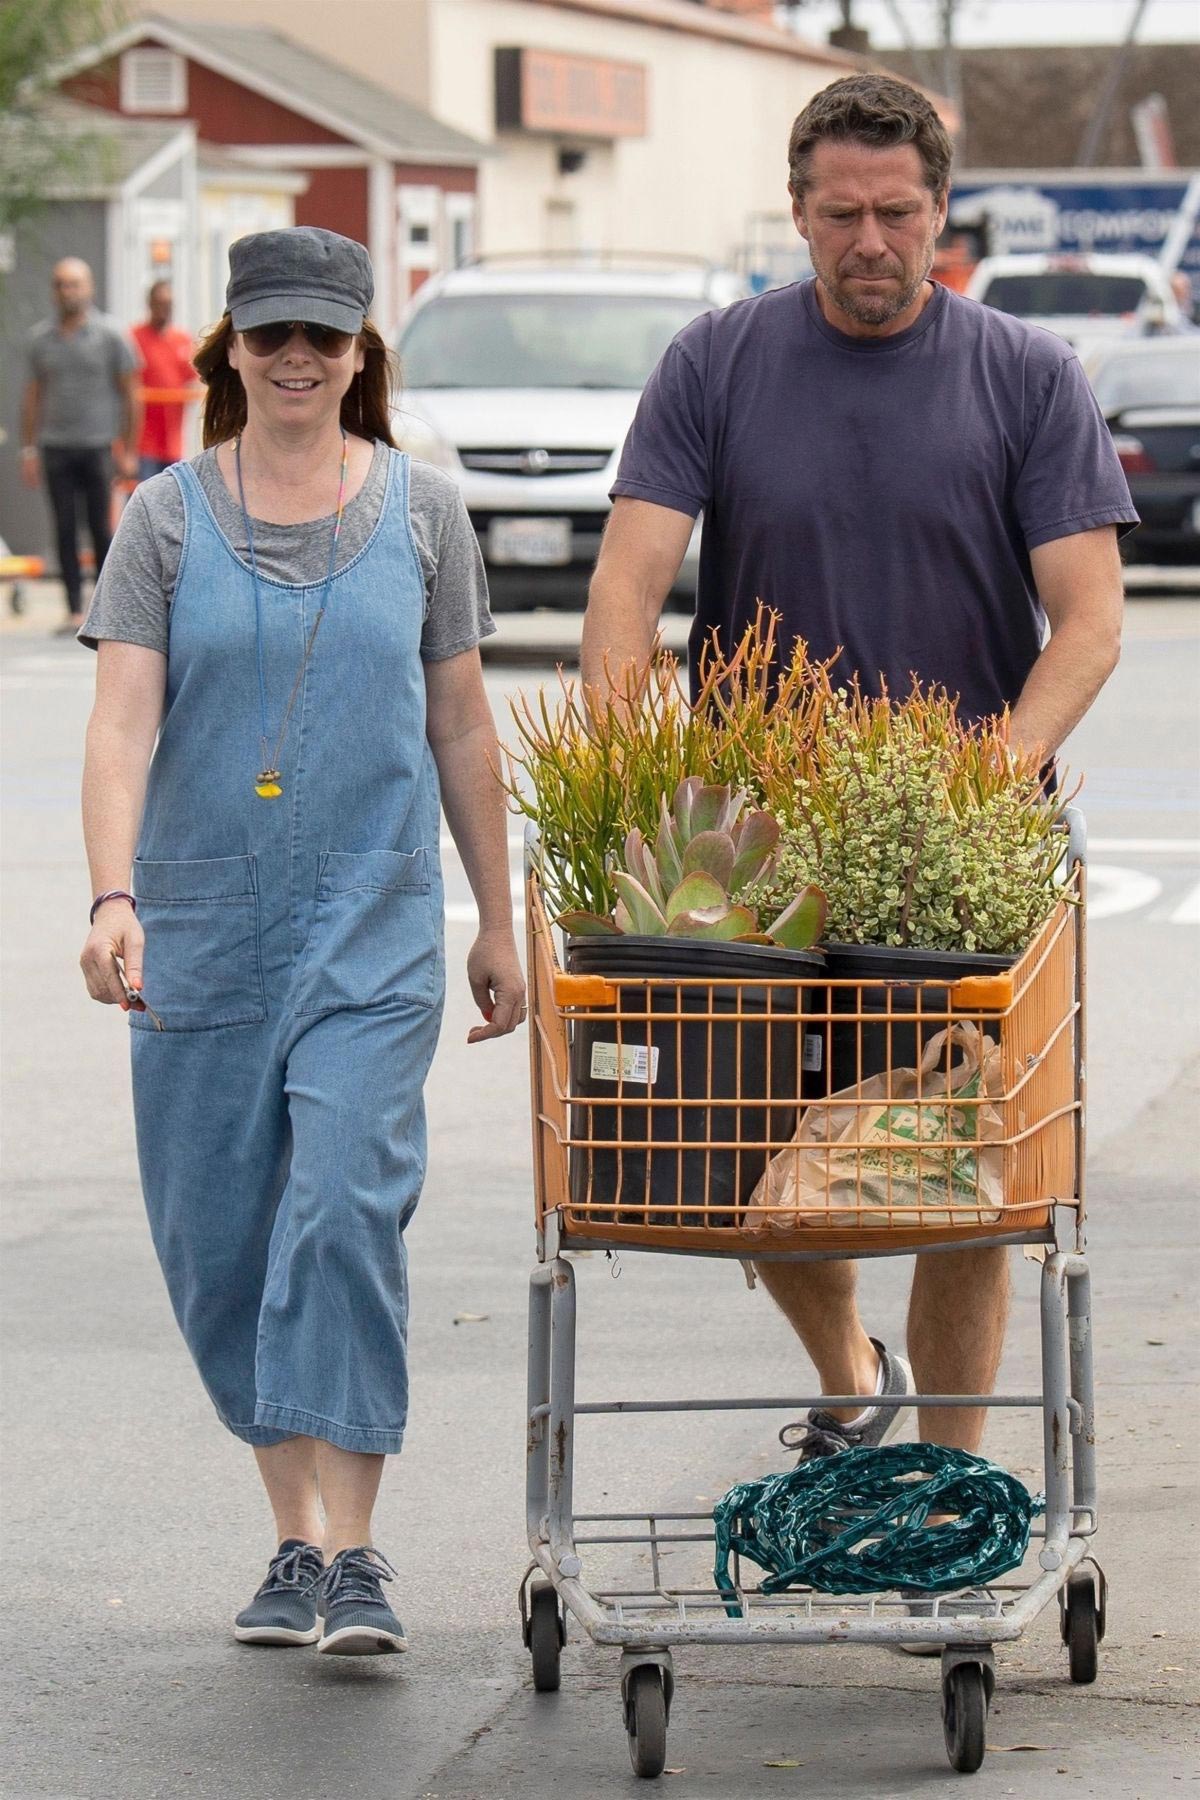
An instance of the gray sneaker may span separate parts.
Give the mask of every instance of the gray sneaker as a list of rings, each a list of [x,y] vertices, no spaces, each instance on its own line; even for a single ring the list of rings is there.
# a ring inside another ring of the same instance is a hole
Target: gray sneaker
[[[235,1618],[234,1638],[241,1643],[281,1646],[307,1645],[316,1642],[321,1633],[316,1611],[318,1587],[325,1568],[321,1549],[298,1539],[283,1540],[270,1563],[266,1577],[253,1599]]]
[[[882,1446],[896,1437],[913,1408],[900,1406],[893,1408],[871,1407],[861,1425],[850,1427],[823,1408],[811,1409],[805,1420],[794,1422],[780,1429],[779,1439],[785,1448],[800,1450],[800,1463],[853,1448]],[[915,1385],[911,1368],[905,1359],[889,1351],[881,1341],[871,1338],[871,1342],[878,1354],[883,1372],[882,1394],[890,1396],[914,1393]]]
[[[322,1579],[319,1608],[324,1626],[318,1644],[319,1654],[368,1655],[404,1652],[408,1646],[404,1628],[384,1597],[381,1583],[394,1579],[395,1571],[379,1552],[366,1545],[338,1552]]]
[[[960,1591],[935,1596],[921,1589],[900,1589],[900,1593],[907,1603],[907,1612],[911,1618],[933,1619],[935,1598],[940,1602],[936,1616],[940,1620],[1000,1616],[997,1598],[988,1588],[965,1588]],[[905,1654],[921,1657],[941,1656],[942,1645],[938,1643],[914,1641],[897,1642],[894,1647]]]

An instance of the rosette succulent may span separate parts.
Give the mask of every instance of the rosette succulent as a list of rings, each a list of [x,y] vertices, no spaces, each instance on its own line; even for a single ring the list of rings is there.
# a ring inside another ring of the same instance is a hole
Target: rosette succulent
[[[760,925],[759,909],[739,899],[749,888],[768,882],[775,870],[781,827],[764,810],[748,809],[745,791],[733,792],[729,785],[708,785],[696,775],[680,782],[670,808],[662,797],[657,831],[652,844],[637,827],[626,835],[622,867],[613,868],[612,879],[619,897],[611,917],[579,910],[564,913],[557,922],[571,935],[685,936],[705,940],[768,943],[794,950],[808,949],[822,933],[826,900],[819,888],[809,884],[771,908],[771,923]]]

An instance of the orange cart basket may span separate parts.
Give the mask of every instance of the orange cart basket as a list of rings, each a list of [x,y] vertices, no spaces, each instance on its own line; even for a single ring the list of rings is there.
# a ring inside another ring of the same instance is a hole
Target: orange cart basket
[[[564,970],[537,874],[536,834],[526,837],[526,889],[533,1142],[539,1257],[577,1243],[759,1259],[780,1255],[865,1255],[982,1241],[1054,1243],[1056,1207],[1072,1209],[1077,1249],[1083,1247],[1085,871],[1073,828],[1059,900],[1027,949],[1003,972],[934,980],[655,978]]]

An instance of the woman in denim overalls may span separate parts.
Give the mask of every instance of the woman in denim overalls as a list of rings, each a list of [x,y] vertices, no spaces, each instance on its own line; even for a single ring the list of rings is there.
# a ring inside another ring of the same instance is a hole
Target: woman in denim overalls
[[[243,239],[233,247],[227,313],[196,359],[206,383],[205,438],[246,525],[246,556],[222,532],[194,468],[176,465],[186,523],[165,655],[135,642],[101,641],[84,787],[85,832],[96,902],[82,963],[92,997],[130,1010],[139,1163],[152,1231],[178,1321],[223,1423],[254,1450],[280,1538],[263,1586],[235,1622],[239,1640],[359,1654],[404,1649],[404,1630],[382,1592],[391,1566],[371,1547],[370,1520],[385,1455],[400,1450],[407,1412],[405,1227],[418,1201],[427,1156],[422,1091],[439,1031],[444,983],[439,825],[441,801],[479,906],[480,928],[467,967],[484,1019],[471,1040],[503,1035],[524,1019],[524,988],[512,928],[503,795],[488,766],[496,745],[477,649],[422,662],[425,583],[409,520],[409,458],[390,449],[383,504],[368,540],[348,562],[336,557],[342,510],[371,470],[376,438],[390,444],[387,351],[366,314],[374,288],[366,251],[338,234],[299,228]],[[254,550],[254,519],[286,525],[333,518],[325,579],[290,582],[264,576]]]

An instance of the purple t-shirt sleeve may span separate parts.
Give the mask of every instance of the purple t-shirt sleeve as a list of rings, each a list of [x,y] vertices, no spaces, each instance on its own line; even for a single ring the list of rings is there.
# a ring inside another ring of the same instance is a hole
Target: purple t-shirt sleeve
[[[616,481],[610,491],[610,498],[629,497],[654,503],[696,517],[710,500],[710,463],[706,441],[703,384],[691,351],[678,337],[668,347],[646,384],[624,445]],[[695,334],[697,322],[687,328],[689,337]]]
[[[1036,416],[1013,492],[1015,513],[1029,551],[1048,542],[1106,525],[1133,527],[1138,520],[1111,436],[1078,359],[1072,356],[1060,363]]]

